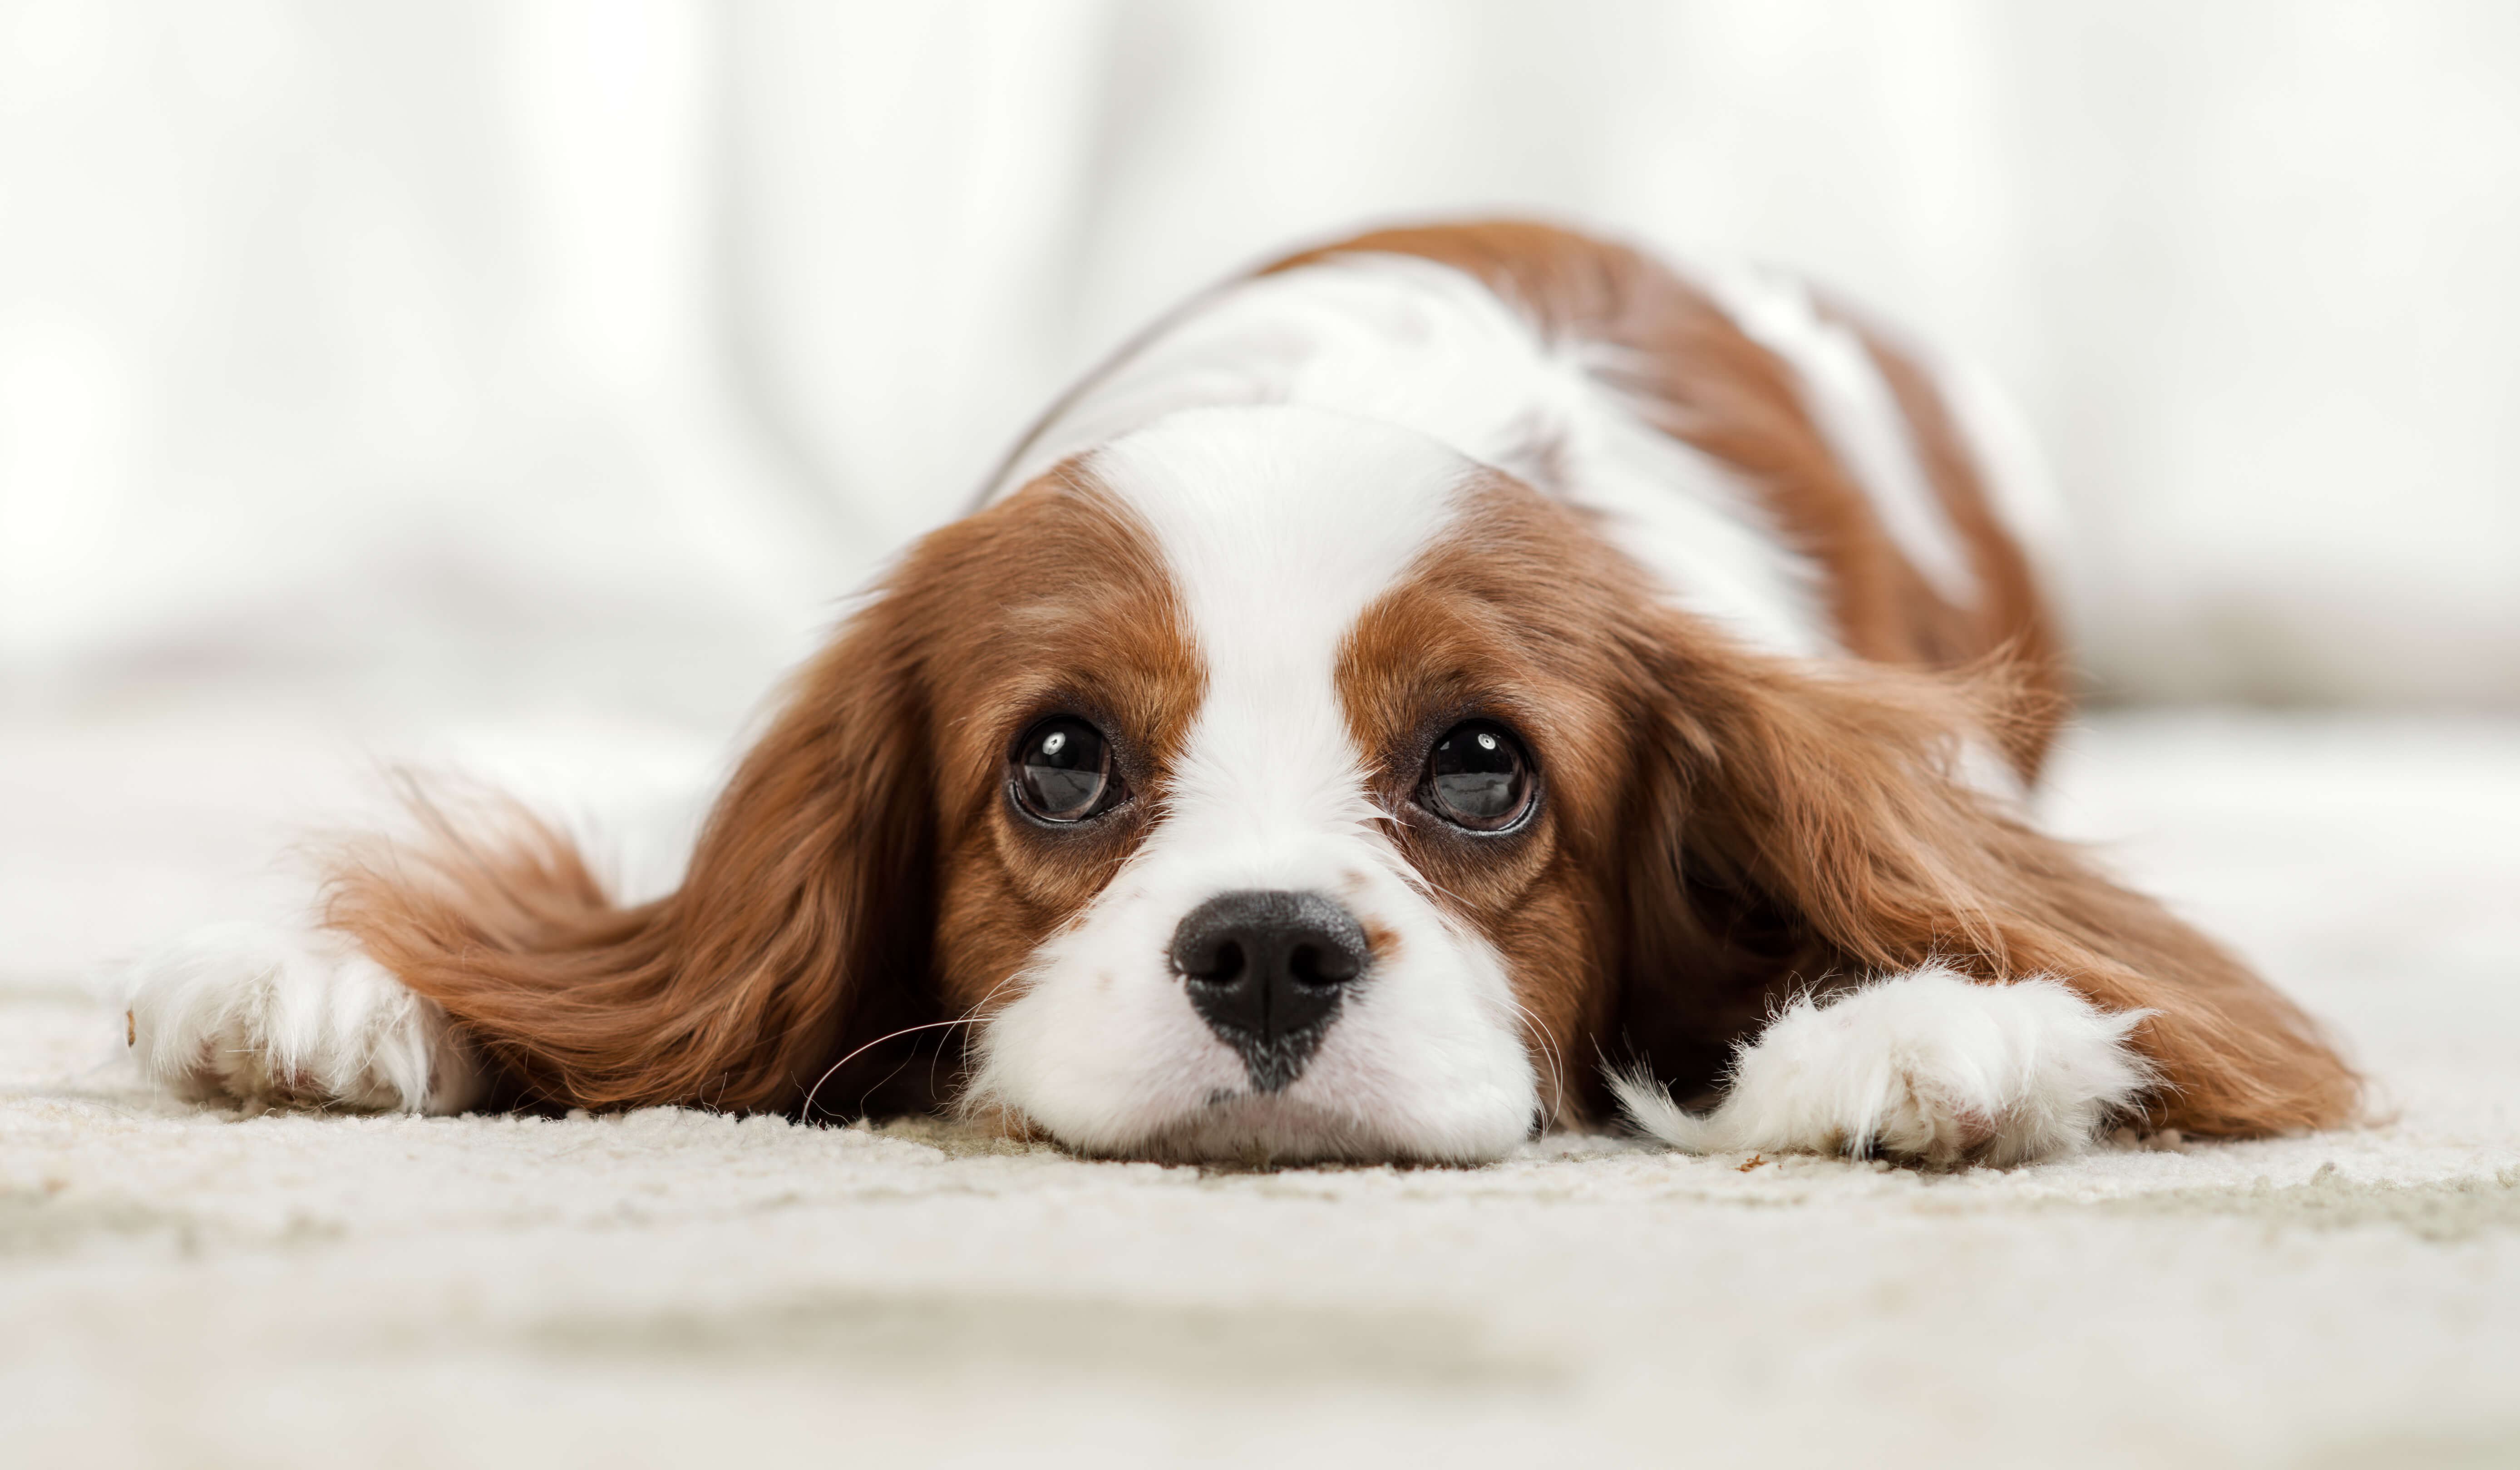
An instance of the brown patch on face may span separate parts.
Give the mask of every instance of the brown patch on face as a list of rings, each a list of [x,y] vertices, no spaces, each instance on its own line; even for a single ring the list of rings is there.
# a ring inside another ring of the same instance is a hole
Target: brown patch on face
[[[1442,907],[1477,929],[1503,956],[1525,1018],[1525,1036],[1554,1118],[1567,1124],[1602,1115],[1603,1094],[1591,1058],[1612,1008],[1617,858],[1631,760],[1633,660],[1623,652],[1621,605],[1648,597],[1642,578],[1587,530],[1575,512],[1500,473],[1471,488],[1461,531],[1426,554],[1409,576],[1365,611],[1343,648],[1335,682],[1352,735],[1369,759],[1376,801],[1395,818],[1391,835]],[[1521,738],[1538,772],[1538,805],[1516,828],[1497,833],[1466,832],[1424,808],[1418,800],[1428,750],[1446,731],[1470,718],[1496,721]]]
[[[1615,348],[1595,372],[1656,427],[1732,467],[1758,493],[1785,540],[1821,566],[1837,638],[1848,651],[1870,661],[1932,669],[1999,670],[2011,694],[1998,713],[2006,749],[2026,778],[2034,775],[2061,715],[2065,681],[2053,626],[2012,538],[1994,516],[1962,443],[1925,375],[1870,331],[1863,333],[1914,431],[1926,470],[1971,549],[1981,580],[1979,606],[1961,609],[1946,601],[1893,542],[1858,478],[1836,457],[1803,402],[1794,369],[1747,336],[1714,302],[1650,257],[1622,245],[1532,222],[1505,221],[1374,232],[1280,261],[1268,271],[1283,271],[1357,252],[1401,253],[1433,260],[1472,275],[1524,313],[1547,338]]]
[[[1161,815],[1171,770],[1204,691],[1204,675],[1162,557],[1136,517],[1075,467],[1066,467],[932,538],[922,557],[938,563],[927,674],[938,718],[940,891],[936,965],[940,1000],[952,1014],[988,1014],[1012,999],[1008,986],[1038,947],[1099,895]],[[1083,717],[1103,733],[1126,793],[1120,805],[1089,822],[1061,827],[1029,819],[1007,796],[1013,743],[1042,720],[1061,714]]]

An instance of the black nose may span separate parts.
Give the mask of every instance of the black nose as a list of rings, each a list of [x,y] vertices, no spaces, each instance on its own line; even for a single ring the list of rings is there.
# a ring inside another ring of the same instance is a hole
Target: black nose
[[[1265,1093],[1280,1091],[1300,1075],[1335,1015],[1348,985],[1364,973],[1371,957],[1362,927],[1340,905],[1319,894],[1279,891],[1240,891],[1224,894],[1205,902],[1182,919],[1171,944],[1171,964],[1185,979],[1190,1000],[1216,1035],[1238,1052],[1254,1087]]]

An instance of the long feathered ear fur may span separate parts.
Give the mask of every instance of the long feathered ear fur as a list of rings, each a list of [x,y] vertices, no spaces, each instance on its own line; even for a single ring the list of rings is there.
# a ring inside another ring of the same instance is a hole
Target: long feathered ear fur
[[[1622,1025],[1683,1100],[1709,1094],[1735,1044],[1793,992],[1941,961],[1981,982],[2052,975],[2106,1010],[2149,1009],[2132,1038],[2161,1079],[2145,1102],[2149,1124],[2206,1136],[2248,1136],[2337,1125],[2356,1112],[2361,1084],[2299,1009],[2225,951],[2152,901],[2106,878],[2079,849],[2031,828],[2003,799],[1983,794],[1958,776],[1964,731],[1989,732],[1990,712],[2013,706],[1998,683],[1884,670],[1815,670],[1736,653],[1690,658],[1677,648],[1722,646],[1694,635],[1638,650],[1655,678],[1641,825],[1632,851],[1628,979]]]
[[[878,601],[796,678],[783,708],[741,765],[704,824],[680,890],[653,903],[614,908],[567,838],[519,812],[485,824],[424,809],[425,839],[355,848],[335,865],[327,918],[416,992],[440,1006],[494,1071],[494,1103],[607,1108],[666,1103],[799,1112],[824,1071],[863,1043],[930,1018],[926,977],[935,905],[932,796],[919,667],[898,607]],[[927,1072],[891,1050],[825,1083],[819,1100],[853,1112],[891,1071],[915,1079]]]

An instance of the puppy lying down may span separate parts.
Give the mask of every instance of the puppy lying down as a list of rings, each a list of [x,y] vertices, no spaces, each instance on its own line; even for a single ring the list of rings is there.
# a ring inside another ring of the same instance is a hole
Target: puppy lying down
[[[2004,1166],[2075,1149],[2117,1122],[2234,1137],[2335,1125],[2356,1108],[2358,1082],[2292,1004],[2213,943],[2034,826],[2021,805],[2064,712],[2065,661],[2024,536],[2039,529],[2017,437],[1989,393],[1871,319],[1785,278],[1678,272],[1621,245],[1510,221],[1390,231],[1297,255],[1187,303],[1067,394],[1015,448],[972,513],[919,542],[792,684],[702,823],[678,887],[647,902],[615,902],[567,839],[518,811],[440,817],[343,853],[307,930],[220,929],[172,948],[131,977],[126,1038],[150,1074],[196,1096],[425,1112],[686,1104],[814,1117],[949,1109],[1090,1153],[1171,1158],[1489,1160],[1542,1130],[1628,1122],[1682,1148],[1826,1151]]]

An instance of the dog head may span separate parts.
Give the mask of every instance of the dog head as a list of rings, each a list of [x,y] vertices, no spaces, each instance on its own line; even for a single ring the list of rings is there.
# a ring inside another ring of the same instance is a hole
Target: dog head
[[[1665,601],[1573,509],[1411,431],[1298,407],[1185,411],[1066,462],[918,547],[814,666],[729,788],[679,898],[695,926],[747,935],[758,984],[828,987],[831,1050],[867,1052],[825,1089],[846,1108],[910,1053],[895,1028],[968,1025],[959,1099],[1087,1151],[1173,1157],[1494,1157],[1546,1121],[1598,1114],[1601,1062],[1638,1046],[1712,1076],[1722,1046],[1690,1039],[1750,1023],[1778,971],[1836,948],[1799,927],[1778,824],[1803,820],[1742,782],[1938,781],[1932,722],[1888,719],[1862,771],[1831,771],[1803,749],[1877,699],[1802,685]]]
[[[943,842],[937,967],[949,1003],[984,1012],[971,1101],[1001,1108],[1086,1149],[1171,1154],[1488,1156],[1527,1135],[1598,987],[1590,916],[1600,905],[1568,853],[1611,735],[1574,661],[1601,662],[1580,598],[1540,596],[1575,529],[1528,488],[1407,431],[1298,408],[1186,412],[1059,468],[948,535],[975,548],[956,568],[989,605],[953,663],[946,702],[978,715],[952,741],[947,782],[969,793]]]

